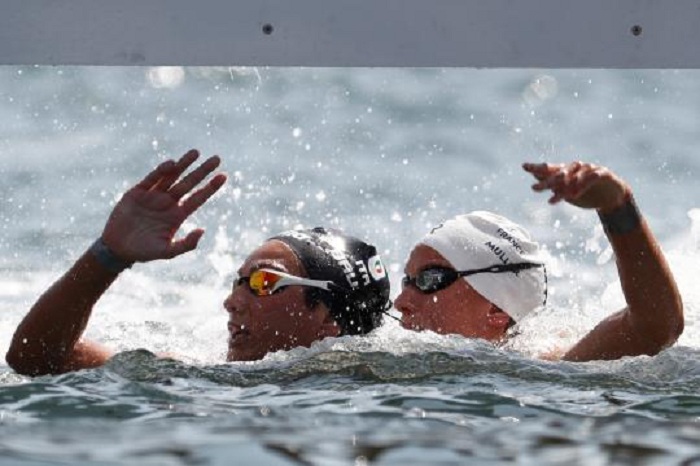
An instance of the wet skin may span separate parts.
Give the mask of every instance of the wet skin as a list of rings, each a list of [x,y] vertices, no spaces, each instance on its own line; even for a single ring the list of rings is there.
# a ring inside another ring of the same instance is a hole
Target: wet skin
[[[269,296],[257,297],[246,284],[239,286],[234,285],[232,291],[224,302],[224,308],[229,314],[229,340],[227,361],[246,361],[262,359],[267,353],[282,350],[287,350],[300,346],[308,347],[314,342],[328,336],[337,336],[341,332],[324,304],[320,303],[311,309],[305,299],[305,286],[287,286]],[[248,277],[254,271],[261,268],[276,269],[302,278],[307,276],[302,264],[291,249],[285,243],[275,240],[270,240],[251,253],[239,270],[239,277]]]

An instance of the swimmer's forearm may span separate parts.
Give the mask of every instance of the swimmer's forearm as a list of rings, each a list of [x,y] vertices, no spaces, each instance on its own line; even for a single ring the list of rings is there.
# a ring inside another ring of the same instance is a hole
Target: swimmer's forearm
[[[56,282],[41,296],[17,328],[6,357],[8,364],[19,373],[33,376],[51,373],[58,373],[100,365],[109,356],[107,352],[88,342],[78,342],[85,329],[94,305],[119,274],[108,271],[89,250]]]
[[[675,279],[657,241],[645,220],[641,217],[639,226],[631,231],[622,234],[608,233],[608,238],[614,250],[622,288],[628,306],[629,318],[649,346],[646,354],[655,353],[674,343],[682,333],[684,325],[683,304]]]
[[[656,240],[646,222],[642,218],[636,227],[625,233],[607,232],[608,238],[614,250],[622,288],[627,304],[626,308],[612,315],[600,323],[570,350],[562,359],[574,361],[607,360],[618,359],[625,356],[654,355],[675,342],[683,331],[684,322],[682,301],[673,276]]]

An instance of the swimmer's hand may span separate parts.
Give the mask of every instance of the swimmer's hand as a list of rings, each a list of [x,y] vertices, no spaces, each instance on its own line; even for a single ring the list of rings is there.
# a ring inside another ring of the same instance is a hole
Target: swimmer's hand
[[[171,160],[162,163],[137,184],[126,192],[113,210],[102,233],[102,239],[112,252],[122,260],[132,262],[144,262],[159,259],[172,258],[196,248],[198,241],[204,233],[204,229],[195,229],[182,238],[175,239],[175,235],[183,222],[224,185],[227,176],[222,173],[216,174],[202,188],[194,189],[220,165],[219,156],[212,156],[180,180],[179,178],[200,155],[196,150],[190,150],[176,162]]]
[[[631,196],[631,188],[621,179],[611,171],[605,167],[587,163],[575,162],[569,164],[523,163],[523,169],[534,176],[538,182],[531,186],[534,191],[540,192],[549,190],[553,193],[548,202],[554,204],[564,200],[576,206],[584,208],[595,208],[604,213],[615,210],[629,200]]]

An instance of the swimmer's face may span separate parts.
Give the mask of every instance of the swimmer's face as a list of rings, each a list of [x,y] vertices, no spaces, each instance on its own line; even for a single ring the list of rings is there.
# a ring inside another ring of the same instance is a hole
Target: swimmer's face
[[[246,284],[233,287],[231,294],[224,300],[224,306],[229,315],[229,340],[227,361],[241,361],[262,359],[268,352],[289,349],[300,346],[309,347],[313,342],[328,336],[338,336],[339,329],[331,317],[325,305],[319,304],[312,309],[307,303],[305,297],[305,286],[287,286],[268,296],[256,296]],[[287,245],[280,241],[270,240],[251,253],[239,270],[239,277],[249,277],[252,271],[262,268],[278,270],[293,275],[303,277],[307,276],[297,257]]]
[[[465,280],[460,278],[444,289],[426,294],[411,285],[405,286],[395,301],[395,306],[402,314],[402,324],[405,328],[419,331],[428,330],[441,334],[458,334],[470,338],[480,338],[492,341],[503,339],[508,326],[509,317],[502,311],[474,290]],[[413,249],[403,272],[413,279],[420,271],[433,267],[454,268],[446,259],[431,247],[420,244]]]

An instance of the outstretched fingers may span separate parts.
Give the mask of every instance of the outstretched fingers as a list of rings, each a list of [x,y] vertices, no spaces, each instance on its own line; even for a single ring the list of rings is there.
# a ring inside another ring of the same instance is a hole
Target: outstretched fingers
[[[523,169],[534,176],[537,181],[531,188],[537,192],[550,191],[549,203],[555,204],[563,200],[581,208],[612,209],[617,208],[631,196],[631,188],[608,168],[594,164],[579,162],[575,162],[563,165],[557,165],[542,163],[537,164],[527,163],[523,164]]]
[[[560,174],[563,167],[563,165],[558,165],[543,163],[536,164],[530,163],[524,163],[522,166],[524,170],[532,175],[538,181],[532,185],[532,189],[539,192],[552,188],[551,187],[554,177]]]
[[[213,156],[208,159],[196,169],[190,173],[184,178],[178,182],[169,189],[169,194],[175,199],[179,199],[189,192],[203,180],[220,165],[221,159],[217,156]]]
[[[579,167],[568,166],[561,169],[561,171],[549,179],[549,184],[548,188],[552,191],[553,194],[548,201],[552,204],[555,204],[565,199],[569,199],[574,193],[574,187],[578,174]]]
[[[171,174],[175,169],[176,164],[171,159],[160,164],[143,179],[143,180],[136,184],[136,188],[147,190],[151,188],[157,184],[163,177]]]
[[[543,163],[537,164],[527,163],[523,164],[523,169],[531,174],[537,179],[536,183],[532,185],[532,189],[538,192],[549,190],[553,193],[547,202],[555,204],[563,200],[569,201],[579,196],[582,191],[585,184],[591,182],[591,172],[596,170],[597,167],[576,161],[568,164],[551,164]]]
[[[566,200],[574,200],[578,198],[586,192],[605,175],[608,171],[601,167],[590,166],[585,170],[580,171],[576,176],[572,178],[569,189],[570,193]]]
[[[527,172],[533,175],[537,180],[541,181],[552,175],[552,174],[561,169],[564,165],[559,164],[537,163],[523,163],[522,168]]]
[[[555,178],[548,187],[552,192],[552,194],[548,201],[551,204],[555,204],[566,198],[567,194],[566,174],[562,173],[553,178]]]
[[[552,195],[548,201],[551,204],[555,204],[563,200],[569,201],[575,198],[578,194],[581,181],[585,179],[584,175],[587,169],[579,164],[572,164],[563,168],[559,173],[547,180],[547,184],[546,188],[552,190]]]
[[[159,179],[157,183],[153,187],[154,189],[162,191],[167,191],[187,169],[190,166],[196,161],[199,156],[199,152],[195,149],[191,149],[180,158],[174,165],[173,169]]]
[[[181,206],[188,217],[202,205],[225,184],[227,178],[225,174],[219,173],[212,178],[207,184],[193,193],[186,199],[182,202]]]
[[[170,259],[193,250],[197,247],[199,241],[204,233],[204,229],[198,228],[188,233],[184,238],[172,241],[166,252],[166,258]]]

